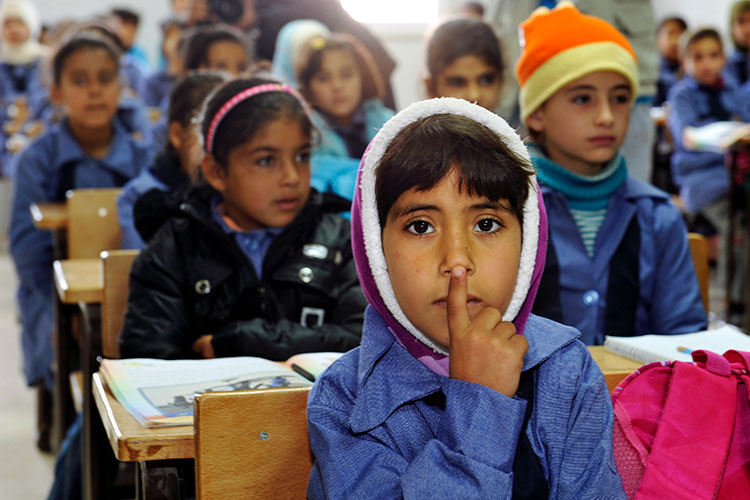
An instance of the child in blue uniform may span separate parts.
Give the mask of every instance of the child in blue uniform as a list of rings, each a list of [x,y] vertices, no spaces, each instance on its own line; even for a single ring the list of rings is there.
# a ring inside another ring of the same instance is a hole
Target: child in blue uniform
[[[729,79],[737,85],[741,85],[748,81],[750,74],[750,1],[746,0],[739,0],[732,5],[730,12],[730,33],[734,47],[728,58],[726,72]]]
[[[664,192],[629,176],[621,148],[628,126],[631,106],[638,93],[638,75],[634,52],[626,38],[604,20],[582,14],[567,2],[550,11],[539,10],[521,25],[525,46],[515,72],[521,85],[521,115],[537,145],[531,153],[542,187],[550,222],[550,246],[544,280],[533,312],[578,328],[586,345],[602,344],[605,335],[675,334],[693,332],[705,328],[707,322],[681,216]]]
[[[122,232],[122,248],[141,249],[144,245],[144,239],[139,233],[135,215],[163,220],[169,216],[162,210],[154,210],[154,199],[149,203],[147,213],[135,214],[134,207],[141,196],[148,191],[156,190],[164,195],[159,197],[156,192],[149,195],[163,201],[171,195],[179,200],[179,193],[184,194],[192,183],[197,180],[203,154],[196,124],[192,122],[200,110],[206,97],[214,88],[225,80],[224,74],[216,72],[191,72],[178,82],[171,94],[168,115],[168,141],[150,168],[142,170],[140,174],[125,185],[117,201],[118,217]]]
[[[681,76],[681,70],[679,48],[679,39],[687,29],[687,24],[681,17],[666,17],[660,22],[657,32],[657,42],[660,55],[659,78],[657,84],[657,92],[652,105],[655,106],[662,106],[666,100],[670,88],[678,81]]]
[[[545,212],[527,150],[506,122],[493,113],[460,99],[443,98],[413,104],[387,123],[376,136],[362,162],[352,210],[352,244],[359,277],[368,300],[361,346],[340,358],[318,378],[308,401],[308,425],[315,460],[307,492],[308,498],[393,499],[625,498],[612,456],[612,407],[602,374],[572,328],[529,314],[544,266],[547,238]]]
[[[728,240],[729,218],[730,175],[722,153],[706,151],[692,151],[687,148],[683,136],[686,127],[701,127],[718,121],[737,120],[750,122],[750,95],[748,85],[739,86],[733,77],[725,77],[724,70],[726,61],[720,34],[715,29],[707,28],[690,33],[686,38],[683,50],[683,60],[686,76],[672,87],[668,97],[671,107],[668,123],[675,147],[671,162],[674,179],[680,190],[680,195],[690,216],[695,218],[699,214],[707,219],[719,234],[719,259],[718,276],[719,286],[725,287],[728,278],[732,280],[728,305],[731,312],[740,312],[743,299],[741,280],[726,276],[726,264],[723,257],[730,251],[734,251]],[[747,257],[738,251],[739,264],[737,276],[741,276]]]
[[[370,54],[356,39],[344,34],[336,34],[326,37],[315,37],[309,40],[301,52],[297,75],[299,89],[313,108],[312,115],[313,122],[322,136],[312,152],[312,184],[317,190],[334,192],[348,199],[352,199],[358,163],[367,145],[377,131],[394,113],[383,104],[384,86],[382,78]]]
[[[26,379],[31,386],[50,380],[50,365],[52,358],[52,322],[54,289],[52,277],[52,243],[50,233],[35,229],[29,211],[30,203],[63,200],[68,189],[122,186],[150,161],[146,150],[132,139],[115,118],[120,93],[117,50],[104,39],[86,33],[73,38],[59,48],[52,62],[54,82],[51,91],[52,99],[66,110],[66,117],[62,122],[52,127],[27,147],[16,159],[10,231],[10,247],[19,278],[18,298],[22,325],[22,341]]]

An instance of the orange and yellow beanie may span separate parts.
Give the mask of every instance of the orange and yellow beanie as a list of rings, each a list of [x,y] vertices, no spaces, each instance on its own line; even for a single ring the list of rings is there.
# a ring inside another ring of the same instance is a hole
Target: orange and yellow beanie
[[[520,87],[520,108],[523,121],[557,91],[568,83],[589,73],[597,71],[616,71],[625,76],[631,84],[633,99],[638,93],[638,76],[635,53],[626,38],[616,29],[605,21],[595,17],[582,14],[569,1],[564,1],[551,10],[545,7],[538,8],[518,27],[522,52],[516,67],[516,74]]]

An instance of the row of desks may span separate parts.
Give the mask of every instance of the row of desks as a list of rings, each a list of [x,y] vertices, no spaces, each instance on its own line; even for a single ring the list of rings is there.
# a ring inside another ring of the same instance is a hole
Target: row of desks
[[[101,417],[105,433],[116,459],[125,462],[153,463],[157,461],[194,458],[193,426],[182,426],[155,428],[146,428],[136,421],[115,398],[98,373],[94,373],[84,384],[92,389],[83,398],[93,402],[96,407],[89,410]],[[55,281],[60,303],[67,306],[82,304],[96,305],[101,303],[103,298],[103,271],[101,259],[56,260],[54,264]],[[610,390],[628,374],[639,367],[640,363],[610,353],[600,346],[588,348],[603,372]],[[67,211],[64,204],[39,204],[31,207],[31,211],[38,228],[58,231],[67,228]],[[91,365],[86,371],[90,373],[97,368]],[[87,360],[91,353],[82,356]]]
[[[109,442],[117,459],[126,462],[194,458],[193,426],[180,426],[156,428],[145,428],[136,420],[127,411],[117,400],[97,372],[93,377],[94,399],[102,419]],[[626,376],[643,364],[606,351],[602,346],[592,346],[588,349],[604,374],[610,391]]]

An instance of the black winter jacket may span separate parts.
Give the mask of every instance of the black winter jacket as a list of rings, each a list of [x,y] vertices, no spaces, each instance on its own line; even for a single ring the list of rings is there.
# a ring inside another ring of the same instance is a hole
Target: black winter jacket
[[[121,356],[126,357],[147,357],[167,359],[197,358],[191,346],[202,335],[213,334],[212,344],[217,357],[236,356],[258,356],[280,361],[301,352],[350,350],[359,344],[366,301],[359,285],[351,250],[349,222],[335,214],[348,209],[349,202],[334,195],[322,194],[312,190],[307,203],[296,219],[273,239],[263,262],[263,278],[259,279],[250,261],[230,235],[226,234],[211,216],[210,201],[216,192],[205,187],[191,191],[175,217],[168,220],[136,259],[131,270],[128,308],[120,338]]]

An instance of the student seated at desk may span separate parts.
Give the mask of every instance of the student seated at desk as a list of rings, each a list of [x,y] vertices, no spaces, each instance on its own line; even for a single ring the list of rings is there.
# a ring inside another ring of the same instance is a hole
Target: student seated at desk
[[[312,151],[312,186],[319,190],[333,192],[348,199],[352,199],[358,164],[368,144],[377,131],[394,113],[383,104],[384,88],[383,80],[370,54],[362,44],[351,36],[343,34],[333,34],[327,37],[317,36],[307,41],[300,54],[297,78],[300,91],[313,108],[311,115],[314,124],[322,136]]]
[[[516,133],[498,115],[463,100],[446,98],[417,103],[402,111],[378,133],[361,165],[351,216],[353,249],[360,280],[369,302],[360,347],[334,362],[315,383],[308,401],[308,427],[315,460],[307,492],[307,498],[439,499],[592,498],[613,500],[625,498],[614,463],[612,447],[612,407],[603,376],[573,328],[529,314],[543,270],[547,238],[546,216],[528,153]]]
[[[136,259],[131,270],[128,307],[120,337],[121,356],[172,359],[249,355],[282,361],[296,353],[314,351],[346,351],[359,344],[365,302],[352,261],[348,221],[335,215],[348,208],[349,202],[331,194],[322,194],[310,189],[310,153],[314,131],[301,99],[287,87],[265,79],[244,79],[227,82],[216,90],[205,105],[201,128],[206,155],[201,166],[206,183],[189,193],[178,214],[166,222]]]
[[[125,249],[141,249],[144,245],[144,240],[139,232],[135,217],[154,219],[163,221],[170,215],[159,209],[168,206],[164,199],[168,197],[178,200],[197,179],[201,160],[203,156],[197,124],[192,122],[200,110],[207,95],[217,86],[226,80],[224,73],[212,72],[192,72],[178,82],[170,96],[168,119],[168,141],[163,150],[156,158],[153,165],[126,184],[117,201],[118,217],[122,233],[121,247]],[[152,190],[159,192],[149,194],[149,201],[137,214],[134,210],[138,199],[145,193]],[[151,229],[148,233],[156,232]]]
[[[115,118],[120,94],[118,75],[118,51],[106,40],[92,34],[81,34],[73,37],[59,48],[52,61],[54,83],[51,89],[52,99],[67,111],[64,120],[45,132],[17,156],[14,168],[15,177],[9,238],[11,251],[19,278],[18,300],[21,317],[25,375],[30,385],[51,381],[53,302],[55,296],[52,272],[53,247],[50,232],[35,229],[29,210],[32,202],[63,201],[67,190],[81,188],[121,187],[150,161],[146,149],[132,138]]]
[[[699,214],[707,219],[719,233],[719,248],[718,277],[719,285],[723,287],[728,279],[733,281],[728,305],[730,312],[739,312],[743,298],[741,279],[727,276],[724,258],[732,248],[728,240],[729,216],[730,175],[722,153],[703,151],[691,151],[686,148],[683,136],[686,127],[701,127],[715,122],[739,119],[750,123],[750,83],[741,87],[731,78],[724,78],[725,60],[721,35],[711,27],[690,32],[683,40],[682,55],[686,76],[671,88],[668,99],[671,105],[668,123],[674,141],[675,151],[672,156],[672,170],[674,179],[680,190],[680,195],[691,218],[696,218]],[[747,254],[739,255],[739,270],[735,277],[745,276],[742,271],[747,264]]]
[[[515,71],[521,87],[521,116],[533,137],[532,159],[540,181],[549,217],[550,239],[544,278],[533,310],[537,314],[578,328],[586,345],[603,344],[604,335],[676,334],[703,330],[707,323],[681,214],[672,204],[667,194],[629,175],[621,147],[627,131],[631,107],[638,92],[638,73],[633,49],[623,35],[602,19],[582,14],[567,1],[551,11],[536,12],[521,25],[526,43]]]

